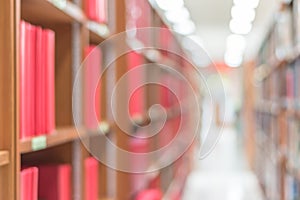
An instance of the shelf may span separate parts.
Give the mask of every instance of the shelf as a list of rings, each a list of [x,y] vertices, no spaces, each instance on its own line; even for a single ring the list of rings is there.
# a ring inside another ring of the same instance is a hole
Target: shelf
[[[89,36],[90,42],[98,45],[99,44],[109,37],[110,33],[108,26],[105,24],[100,24],[96,22],[92,21],[88,21],[86,24],[87,27],[89,31]]]
[[[68,127],[66,128],[61,128],[56,130],[51,134],[43,136],[41,136],[45,138],[41,145],[42,145],[41,148],[35,150],[33,147],[34,144],[33,143],[36,138],[40,138],[41,137],[29,138],[31,139],[22,140],[20,143],[20,153],[27,153],[43,149],[61,144],[69,142],[75,139],[79,138],[78,132],[77,131],[75,127]]]
[[[3,166],[9,164],[9,152],[7,151],[0,151],[0,166]]]
[[[32,23],[41,24],[48,24],[65,23],[78,22],[83,23],[87,20],[82,10],[78,6],[71,2],[66,0],[21,0],[21,18],[28,21]]]
[[[74,127],[66,127],[64,128],[60,128],[56,130],[51,134],[47,135],[39,136],[33,138],[22,140],[20,143],[20,153],[27,153],[36,151],[44,149],[62,144],[78,139],[79,139],[79,135],[78,130]],[[110,133],[112,124],[108,123],[104,121],[99,123],[99,130],[95,129],[96,130],[87,130],[83,129],[79,130],[82,135],[80,136],[82,137],[86,137],[95,136],[100,134],[105,135]]]

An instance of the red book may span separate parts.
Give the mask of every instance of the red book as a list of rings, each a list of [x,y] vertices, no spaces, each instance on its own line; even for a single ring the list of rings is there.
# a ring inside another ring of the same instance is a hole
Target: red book
[[[97,17],[96,4],[96,0],[85,0],[85,12],[88,18],[91,20],[97,21]]]
[[[44,62],[45,62],[44,58],[43,31],[41,27],[37,27],[36,30],[36,53],[37,51],[36,58],[35,78],[36,76],[35,85],[35,97],[36,107],[35,111],[36,131],[36,135],[40,135],[45,133],[44,113],[45,104],[44,95],[45,87],[44,83],[45,79],[45,71]]]
[[[21,182],[20,191],[20,196],[21,200],[31,200],[32,194],[31,195],[32,187],[32,170],[29,168],[25,168],[27,169],[22,169],[21,171],[20,184]]]
[[[294,77],[293,70],[290,68],[288,68],[286,72],[286,95],[288,99],[292,99],[294,95]]]
[[[144,86],[143,80],[144,82],[145,78],[145,71],[142,69],[145,67],[142,67],[143,63],[143,57],[139,54],[135,52],[130,52],[128,55],[128,62],[129,70],[130,70],[128,74],[129,78],[130,97],[129,106],[129,112],[131,116],[132,116],[145,113],[144,112],[144,97],[145,99],[144,89],[139,86]]]
[[[50,133],[54,130],[55,126],[55,91],[54,93],[55,87],[55,36],[54,32],[52,30],[46,29],[47,30],[43,30],[44,52],[44,61],[45,67],[44,65],[45,83],[45,89],[44,87],[45,94],[44,98],[45,106],[45,133]]]
[[[38,194],[38,198],[40,199],[53,200],[71,200],[71,166],[67,164],[64,164],[60,165],[54,165],[40,166],[39,169],[39,173]]]
[[[97,16],[97,21],[100,23],[107,23],[107,0],[96,0],[96,7],[97,5],[96,9],[98,10],[96,10]]]
[[[20,181],[21,185],[20,190],[20,194],[21,200],[37,200],[37,192],[38,174],[38,169],[35,167],[28,167],[30,168],[25,168],[21,170],[21,176]]]
[[[85,199],[88,200],[98,200],[98,169],[99,165],[97,160],[95,158],[91,157],[85,159]]]
[[[105,0],[85,0],[85,12],[86,14],[89,19],[100,23],[107,23],[107,1]]]
[[[35,44],[36,28],[28,23],[22,21],[20,31],[20,64],[20,135],[21,139],[31,137],[35,134]]]
[[[26,30],[27,23],[21,20],[20,25],[20,74],[20,94],[19,92],[20,98],[20,139],[26,138],[26,134],[28,134],[30,130],[28,120],[30,119],[25,115],[28,114],[27,108],[28,110],[28,108],[26,104],[26,93],[27,95],[26,88],[27,90],[26,83],[26,72],[27,74],[26,65],[26,58],[27,54],[26,43],[26,34],[28,33]]]
[[[38,168],[36,167],[31,167],[32,175],[32,198],[30,199],[34,200],[38,200]]]
[[[85,54],[87,57],[85,61],[85,93],[84,97],[85,105],[85,110],[84,115],[86,127],[90,129],[94,129],[98,127],[98,121],[100,121],[100,86],[98,81],[100,81],[101,57],[101,52],[99,48],[95,46],[91,45],[85,49]]]
[[[30,128],[28,134],[25,134],[29,137],[33,137],[35,134],[35,70],[36,44],[35,46],[36,38],[36,27],[30,24],[27,24],[26,29],[27,32],[28,30],[28,36],[27,34],[25,35],[29,37],[27,38],[26,39],[26,47],[28,55],[27,55],[25,59],[27,60],[26,65],[28,85],[27,92],[27,96],[24,97],[27,98],[28,111],[29,125]]]

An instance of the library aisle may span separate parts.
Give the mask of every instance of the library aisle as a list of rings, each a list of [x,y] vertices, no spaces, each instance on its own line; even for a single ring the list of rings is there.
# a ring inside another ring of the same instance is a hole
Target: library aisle
[[[263,200],[262,192],[256,176],[250,169],[247,163],[243,148],[239,143],[237,138],[239,133],[232,127],[229,127],[224,130],[218,143],[212,153],[202,160],[195,158],[195,167],[188,177],[183,196],[183,200],[197,200],[201,199],[210,200]]]
[[[0,200],[300,200],[300,0],[0,0]]]

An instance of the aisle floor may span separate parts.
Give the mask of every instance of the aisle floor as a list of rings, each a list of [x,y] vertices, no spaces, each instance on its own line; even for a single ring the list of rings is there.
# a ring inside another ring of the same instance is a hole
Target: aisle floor
[[[239,141],[238,133],[233,129],[225,129],[222,134],[218,143],[212,153],[202,160],[197,159],[195,169],[188,177],[182,200],[263,200],[261,191],[256,177],[254,173],[250,171],[246,163],[245,157],[243,153],[242,146]]]

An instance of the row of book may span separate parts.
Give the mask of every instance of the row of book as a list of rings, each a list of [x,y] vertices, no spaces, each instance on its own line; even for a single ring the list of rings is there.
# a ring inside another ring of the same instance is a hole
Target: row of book
[[[43,165],[35,167],[26,167],[21,170],[21,175],[20,184],[21,182],[20,191],[21,191],[20,196],[21,200],[36,200],[40,199],[47,200],[71,200],[72,198],[71,192],[72,184],[72,174],[72,169],[70,164],[60,164],[56,165]],[[99,187],[98,182],[98,161],[93,158],[94,157],[90,157],[85,160],[85,200],[98,200],[98,191]]]
[[[41,27],[30,24],[24,21],[21,21],[20,28],[20,65],[19,72],[20,80],[19,84],[20,88],[20,138],[22,139],[39,135],[51,133],[55,126],[55,94],[54,90],[55,86],[54,80],[55,72],[55,35],[53,31],[48,29],[44,29]]]

